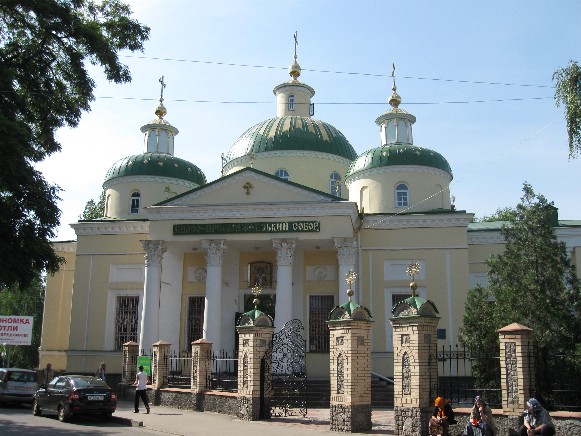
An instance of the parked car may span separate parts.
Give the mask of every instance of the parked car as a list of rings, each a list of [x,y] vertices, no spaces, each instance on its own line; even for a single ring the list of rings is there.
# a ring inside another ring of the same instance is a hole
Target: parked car
[[[38,416],[42,414],[56,414],[61,422],[67,421],[77,415],[99,415],[105,419],[109,419],[116,410],[117,398],[116,393],[102,380],[93,376],[71,375],[65,375],[54,378],[48,385],[41,385],[34,397],[32,409],[33,415]]]
[[[38,388],[37,375],[35,371],[26,369],[16,368],[0,368],[0,401],[7,402],[32,403],[34,395]]]

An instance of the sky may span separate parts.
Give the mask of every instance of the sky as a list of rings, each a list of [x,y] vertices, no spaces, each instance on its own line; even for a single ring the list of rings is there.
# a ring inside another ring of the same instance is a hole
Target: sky
[[[246,0],[130,0],[134,17],[152,29],[143,53],[121,52],[120,61],[129,66],[133,82],[120,85],[109,83],[97,67],[89,67],[96,84],[94,103],[76,128],[62,128],[56,133],[63,149],[36,166],[49,182],[61,187],[61,223],[55,241],[76,240],[70,224],[76,222],[88,201],[99,197],[107,170],[120,158],[145,152],[140,127],[153,119],[160,95],[160,77],[164,76],[165,119],[180,131],[175,140],[175,155],[200,167],[209,182],[221,177],[221,157],[248,128],[277,115],[273,87],[290,79],[287,71],[295,51],[294,32],[298,34],[297,60],[302,69],[300,80],[314,88],[315,117],[334,126],[344,134],[358,154],[382,145],[375,119],[387,111],[392,82],[392,63],[396,65],[396,88],[403,101],[400,107],[416,116],[413,144],[440,152],[451,165],[454,177],[449,189],[457,208],[482,217],[519,203],[524,181],[557,206],[560,220],[580,220],[579,199],[581,180],[581,158],[569,159],[564,108],[555,106],[553,72],[573,59],[581,62],[581,3],[577,0],[450,1]]]

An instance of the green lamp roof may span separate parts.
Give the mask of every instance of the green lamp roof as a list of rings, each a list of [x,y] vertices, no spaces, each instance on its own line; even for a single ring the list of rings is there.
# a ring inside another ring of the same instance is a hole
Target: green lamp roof
[[[130,156],[119,160],[108,170],[104,182],[120,177],[131,176],[152,176],[165,177],[189,181],[202,187],[206,182],[206,177],[196,165],[167,153],[144,153],[137,155]]]
[[[452,170],[447,160],[438,152],[425,148],[409,144],[391,144],[372,149],[360,155],[351,165],[346,175],[346,178],[358,172],[375,168],[386,167],[400,165],[410,165],[431,167],[442,170],[448,173],[452,176]]]
[[[227,162],[240,157],[254,153],[291,150],[321,152],[336,155],[352,160],[357,157],[357,153],[342,133],[330,124],[309,117],[293,116],[284,116],[266,120],[250,128],[240,136],[230,149],[226,158]]]

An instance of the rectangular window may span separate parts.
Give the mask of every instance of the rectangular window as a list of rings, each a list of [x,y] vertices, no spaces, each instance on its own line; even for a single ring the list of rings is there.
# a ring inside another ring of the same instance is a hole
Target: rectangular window
[[[139,297],[137,296],[118,296],[115,319],[115,350],[121,350],[124,343],[131,341],[138,342],[138,335]]]
[[[326,322],[331,311],[335,306],[333,295],[311,295],[309,298],[309,319],[308,323],[309,349],[310,352],[329,352],[329,331]]]
[[[205,297],[199,296],[188,296],[187,329],[187,341],[186,348],[190,348],[191,343],[203,337],[204,310],[205,308]]]
[[[399,191],[396,193],[397,197],[397,207],[407,207],[408,205],[408,196],[407,192],[403,191]]]

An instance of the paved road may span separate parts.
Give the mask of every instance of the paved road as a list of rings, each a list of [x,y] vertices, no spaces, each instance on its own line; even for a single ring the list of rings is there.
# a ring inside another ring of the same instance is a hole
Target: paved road
[[[33,417],[29,407],[19,406],[0,406],[0,435],[62,435],[74,433],[80,435],[116,435],[120,434],[135,435],[150,435],[155,434],[174,435],[211,436],[254,436],[258,434],[282,436],[308,436],[337,435],[338,433],[329,431],[328,410],[309,410],[307,417],[274,418],[270,421],[261,421],[249,422],[241,421],[232,416],[216,413],[188,411],[156,406],[152,406],[150,414],[141,413],[137,414],[133,413],[133,405],[129,402],[123,401],[118,403],[118,407],[111,422],[105,422],[91,418],[81,418],[69,423],[61,423],[54,417]],[[373,415],[373,430],[366,434],[393,434],[393,411],[375,411]]]

